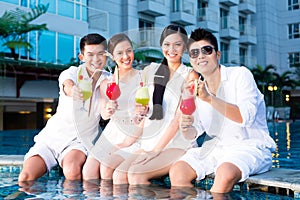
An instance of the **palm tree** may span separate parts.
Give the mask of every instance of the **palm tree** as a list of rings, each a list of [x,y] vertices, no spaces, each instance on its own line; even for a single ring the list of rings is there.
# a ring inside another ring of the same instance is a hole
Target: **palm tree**
[[[283,93],[282,93],[284,88],[287,87],[291,88],[292,89],[296,88],[297,84],[297,81],[293,80],[290,75],[292,75],[294,74],[290,71],[285,71],[280,75],[276,73],[274,73],[275,78],[272,82],[272,85],[276,85],[278,89],[277,91],[279,92],[280,100],[280,106],[283,106],[283,101],[282,99]]]
[[[260,89],[263,94],[265,94],[267,87],[273,81],[275,77],[274,72],[274,70],[276,70],[276,67],[273,65],[269,65],[265,68],[259,65],[256,65],[256,68],[250,69],[253,75],[259,89]],[[271,72],[272,70],[273,72]]]
[[[31,31],[36,31],[47,30],[47,24],[32,24],[31,22],[47,12],[49,4],[45,5],[40,4],[38,6],[31,8],[30,12],[27,12],[18,8],[16,10],[6,11],[0,18],[0,37],[3,43],[2,46],[5,46],[9,48],[11,52],[11,56],[16,60],[18,60],[18,54],[16,53],[16,49],[26,48],[24,49],[29,50],[32,48],[31,44],[27,42],[27,34]]]

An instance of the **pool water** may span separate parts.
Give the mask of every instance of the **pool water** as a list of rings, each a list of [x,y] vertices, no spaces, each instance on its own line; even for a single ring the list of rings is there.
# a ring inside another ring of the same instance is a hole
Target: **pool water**
[[[276,168],[285,168],[300,169],[300,121],[295,121],[297,122],[269,122],[268,125],[271,137],[274,139],[277,145],[277,148],[273,155],[273,167]]]
[[[21,168],[17,166],[0,166],[0,199],[75,199],[73,200],[82,199],[218,199],[208,191],[211,184],[199,183],[196,187],[190,188],[170,188],[168,179],[153,181],[151,186],[136,186],[132,187],[127,185],[113,186],[111,181],[93,180],[88,182],[78,181],[69,181],[64,179],[64,178],[57,169],[52,170],[49,174],[42,177],[34,182],[28,182],[26,187],[20,188],[17,183],[17,178]],[[245,199],[253,200],[251,199],[262,200],[266,199],[275,200],[289,200],[293,199],[292,197],[277,195],[254,190],[248,191],[245,189],[237,189],[226,195],[221,199],[247,200]]]
[[[211,199],[215,198],[209,192],[212,182],[204,181],[196,184],[196,187],[188,189],[186,188],[170,188],[170,183],[167,177],[160,180],[154,180],[151,186],[147,187],[128,187],[127,185],[114,187],[110,181],[105,181],[95,180],[90,182],[74,181],[68,181],[63,178],[61,171],[57,168],[53,169],[50,173],[31,183],[27,186],[23,188],[19,188],[17,180],[21,167],[19,166],[0,166],[0,199],[185,199]],[[277,145],[276,151],[273,155],[273,168],[287,168],[300,169],[300,137],[300,121],[294,122],[268,122],[270,134],[275,141]],[[19,155],[25,154],[33,143],[33,137],[39,131],[35,130],[20,130],[16,131],[4,131],[0,132],[0,154],[10,155],[14,154]],[[226,195],[223,199],[286,199],[295,199],[291,197],[274,194],[266,193],[259,190],[252,189],[249,191],[245,188],[240,188],[237,186],[232,192]]]

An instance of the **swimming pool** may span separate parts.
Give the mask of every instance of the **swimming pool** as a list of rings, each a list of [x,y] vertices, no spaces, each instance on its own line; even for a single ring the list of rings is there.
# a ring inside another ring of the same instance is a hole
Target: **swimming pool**
[[[155,199],[212,199],[214,198],[208,191],[210,184],[204,183],[198,185],[192,188],[170,188],[166,179],[154,181],[151,186],[130,186],[126,185],[114,186],[111,181],[99,180],[95,180],[87,182],[79,181],[66,181],[57,169],[51,171],[51,172],[48,176],[44,176],[33,183],[33,182],[25,188],[20,189],[17,183],[17,177],[22,167],[16,166],[0,166],[0,199],[77,199]],[[231,193],[227,194],[224,199],[235,199],[233,200],[242,199],[251,199],[262,200],[266,199],[273,200],[291,200],[295,198],[267,193],[257,190],[248,191],[245,189],[234,189]]]
[[[168,178],[154,181],[152,187],[131,187],[125,186],[115,187],[108,181],[102,181],[96,180],[92,182],[72,181],[66,181],[58,169],[52,170],[48,176],[44,176],[33,183],[33,184],[27,191],[20,191],[17,182],[18,175],[21,169],[21,166],[0,166],[0,199],[4,198],[9,199],[173,199],[181,199],[185,198],[192,199],[212,199],[211,195],[208,191],[212,183],[205,181],[201,182],[195,187],[191,189],[177,188],[170,188],[169,182]],[[269,122],[268,125],[270,130],[270,134],[274,139],[277,144],[277,149],[273,156],[273,168],[287,168],[300,169],[300,159],[298,155],[300,154],[300,121],[295,122]],[[35,130],[19,130],[15,131],[4,131],[0,132],[0,154],[10,155],[12,154],[21,155],[25,154],[33,143],[33,137],[39,131]],[[253,189],[249,192],[244,188],[236,188],[234,191],[227,195],[227,199],[295,199],[291,197],[272,194]]]

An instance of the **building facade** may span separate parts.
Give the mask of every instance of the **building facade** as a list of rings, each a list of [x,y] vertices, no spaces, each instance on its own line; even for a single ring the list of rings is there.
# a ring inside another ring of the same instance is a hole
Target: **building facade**
[[[41,4],[49,4],[48,12],[36,20],[35,23],[46,23],[49,30],[39,33],[31,31],[28,35],[28,41],[34,46],[31,52],[20,50],[20,59],[36,62],[46,62],[57,64],[68,64],[72,59],[76,59],[79,52],[79,41],[82,36],[91,32],[97,32],[108,38],[114,34],[125,31],[133,41],[135,48],[146,47],[159,48],[159,39],[162,28],[171,23],[184,26],[189,34],[195,27],[202,27],[213,32],[219,41],[219,47],[222,53],[221,63],[227,65],[244,65],[251,68],[257,65],[266,66],[271,64],[276,66],[279,72],[294,69],[290,67],[299,66],[300,46],[300,23],[299,0],[279,0],[275,2],[266,0],[143,0],[0,0],[0,16],[7,10],[13,10],[17,8],[25,9]],[[24,83],[21,88],[19,99],[23,102],[22,98],[29,99],[53,99],[58,97],[58,90],[57,81],[53,80],[31,80]],[[0,82],[0,96],[1,100],[0,111],[3,120],[3,113],[10,112],[8,100],[16,100],[15,91],[17,81],[13,78],[1,77]],[[35,103],[41,100],[33,101],[32,112],[36,111]],[[0,45],[0,52],[9,51]],[[38,92],[37,86],[48,89]],[[0,129],[4,127],[2,119],[2,127],[0,121]]]

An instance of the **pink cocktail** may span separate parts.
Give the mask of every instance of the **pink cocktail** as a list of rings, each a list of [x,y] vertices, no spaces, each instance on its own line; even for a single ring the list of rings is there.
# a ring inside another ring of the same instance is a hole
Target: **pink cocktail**
[[[180,111],[181,110],[183,114],[187,115],[191,115],[195,112],[196,108],[195,101],[194,102],[194,97],[192,96],[189,97],[184,99],[182,99],[180,107]]]
[[[112,100],[117,100],[119,97],[121,93],[119,86],[116,82],[109,82],[107,86],[106,94],[109,99]]]

